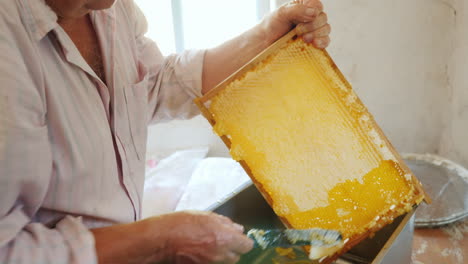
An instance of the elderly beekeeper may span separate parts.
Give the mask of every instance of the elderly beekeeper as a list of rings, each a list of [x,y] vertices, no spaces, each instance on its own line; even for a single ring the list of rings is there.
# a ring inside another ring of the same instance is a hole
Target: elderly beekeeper
[[[160,121],[189,118],[199,113],[192,99],[205,93],[283,35],[296,26],[305,41],[322,49],[328,45],[330,28],[320,0],[294,1],[279,8],[263,19],[259,24],[237,37],[211,49],[185,52],[164,57],[154,42],[144,36],[147,29],[147,23],[141,11],[132,0],[1,0],[0,8],[0,263],[22,264],[47,263],[235,263],[240,255],[252,249],[252,241],[243,235],[243,227],[220,215],[198,212],[180,212],[140,220],[141,212],[147,126]]]

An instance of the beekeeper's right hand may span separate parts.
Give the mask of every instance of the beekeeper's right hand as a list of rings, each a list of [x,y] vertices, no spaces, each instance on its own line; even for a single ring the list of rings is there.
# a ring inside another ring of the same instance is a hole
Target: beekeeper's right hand
[[[240,255],[250,251],[253,246],[253,241],[244,235],[242,226],[234,223],[228,218],[217,214],[205,212],[187,212],[174,213],[150,218],[137,222],[124,225],[118,225],[91,230],[95,237],[99,263],[163,263],[190,264],[235,263],[239,260]]]

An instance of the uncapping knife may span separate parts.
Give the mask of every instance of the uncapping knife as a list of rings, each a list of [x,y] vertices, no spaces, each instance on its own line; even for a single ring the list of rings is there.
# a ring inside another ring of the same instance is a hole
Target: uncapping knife
[[[341,249],[343,245],[342,236],[340,232],[333,230],[320,229],[314,228],[316,229],[306,229],[302,230],[294,229],[286,229],[282,230],[278,229],[267,230],[257,229],[252,229],[247,232],[248,237],[254,240],[254,247],[259,247],[263,249],[274,247],[288,248],[300,246],[311,246],[309,257],[311,259],[319,259],[331,255]]]

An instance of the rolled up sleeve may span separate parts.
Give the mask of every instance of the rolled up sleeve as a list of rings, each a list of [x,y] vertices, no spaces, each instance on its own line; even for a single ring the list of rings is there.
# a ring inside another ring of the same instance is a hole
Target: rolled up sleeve
[[[22,264],[39,263],[88,264],[97,263],[93,236],[81,222],[79,218],[67,216],[57,224],[55,228],[48,228],[39,223],[30,223],[25,226],[10,240],[0,248],[0,263]],[[22,222],[28,217],[15,212],[11,220],[18,220]],[[1,223],[3,229],[8,223]]]
[[[165,121],[175,119],[188,119],[200,113],[193,101],[195,98],[201,96],[201,75],[204,55],[204,51],[187,51],[177,55],[173,55],[166,57],[155,84],[151,89],[149,95],[149,99],[150,106],[155,105],[154,112],[150,113],[151,121]],[[158,91],[157,95],[153,93]]]

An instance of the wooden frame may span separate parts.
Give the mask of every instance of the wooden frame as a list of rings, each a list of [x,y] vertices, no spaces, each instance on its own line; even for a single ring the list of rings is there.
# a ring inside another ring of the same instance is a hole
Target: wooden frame
[[[290,41],[298,37],[294,29],[274,43],[269,47],[258,55],[237,71],[223,81],[202,97],[194,100],[203,115],[213,127],[216,122],[206,105],[209,101],[233,81],[241,77],[284,46]],[[416,198],[421,199],[422,196],[428,204],[430,200],[418,179],[414,176],[398,154],[396,150],[384,135],[382,131],[373,118],[369,113],[371,125],[385,142],[387,146],[395,157],[398,163],[405,172],[412,175],[411,180],[416,192],[414,201],[407,201],[413,205],[418,203]],[[372,234],[379,230],[384,226],[388,224],[399,215],[393,210],[385,217],[381,217],[373,228],[364,233],[358,235],[351,238],[340,251],[334,255],[323,260],[322,263],[330,263],[337,259],[340,255],[344,253]],[[266,200],[271,205],[272,201],[260,183],[256,181],[252,174],[248,164],[244,161],[238,161],[242,166]],[[346,87],[352,92],[352,87],[343,75],[325,49],[320,51],[328,60],[332,68]],[[226,136],[221,136],[222,140],[229,149],[231,148],[231,140]],[[356,103],[363,107],[368,114],[367,109],[357,97]],[[291,227],[287,220],[280,217],[281,221],[288,227]],[[390,243],[395,240],[396,236],[392,236]],[[390,221],[383,219],[391,219]]]

